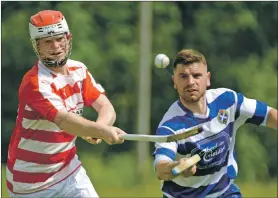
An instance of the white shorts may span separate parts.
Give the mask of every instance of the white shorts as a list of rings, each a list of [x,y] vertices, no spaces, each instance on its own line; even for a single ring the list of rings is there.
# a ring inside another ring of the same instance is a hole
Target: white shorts
[[[99,197],[94,188],[89,178],[86,173],[85,169],[81,166],[74,173],[64,180],[60,182],[53,186],[41,191],[29,194],[15,194],[9,191],[9,195],[10,197],[23,198],[34,198],[41,197],[45,198],[56,197],[74,197],[85,198],[83,197],[97,198]]]

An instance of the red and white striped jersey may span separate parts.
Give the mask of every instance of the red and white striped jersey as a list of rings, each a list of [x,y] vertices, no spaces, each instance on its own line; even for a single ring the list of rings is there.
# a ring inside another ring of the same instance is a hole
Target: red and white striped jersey
[[[84,105],[89,107],[104,91],[101,85],[97,84],[85,65],[80,62],[72,60],[68,60],[66,65],[68,69],[68,75],[62,75],[54,72],[43,65],[40,61],[30,70],[24,76],[19,89],[19,97],[18,114],[15,127],[10,141],[7,166],[7,186],[10,191],[16,193],[32,193],[49,187],[59,182],[67,177],[82,165],[76,155],[75,141],[77,137],[69,134],[58,127],[53,121],[58,111],[64,111],[82,114]]]

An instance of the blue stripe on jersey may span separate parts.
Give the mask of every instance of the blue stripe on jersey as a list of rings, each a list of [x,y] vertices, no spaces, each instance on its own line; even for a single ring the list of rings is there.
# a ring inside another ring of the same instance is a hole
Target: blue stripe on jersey
[[[170,135],[175,134],[173,132],[168,129],[163,127],[159,127],[156,132],[156,135]]]
[[[183,197],[190,198],[203,197],[209,194],[211,194],[222,191],[225,188],[229,185],[230,179],[226,174],[222,176],[222,178],[217,183],[206,186],[201,186],[197,188],[186,187],[180,186],[172,181],[164,181],[162,189],[162,191],[174,197],[178,197],[183,198]]]
[[[240,115],[240,108],[243,102],[243,98],[244,98],[242,94],[241,93],[237,93],[238,102],[237,103],[236,111],[235,116],[235,120],[237,120],[237,119]]]
[[[234,93],[230,91],[226,91],[217,97],[213,102],[209,103],[208,104],[209,110],[210,108],[210,113],[209,117],[212,119],[216,117],[218,114],[219,110],[223,109],[227,109],[233,105],[234,105],[235,101],[235,97]]]
[[[254,114],[253,117],[246,120],[246,123],[251,123],[257,125],[258,125],[262,124],[265,118],[267,111],[267,106],[264,102],[258,101],[256,101],[256,109]]]
[[[167,156],[173,160],[175,159],[176,153],[170,149],[166,148],[158,148],[154,153],[153,155],[155,156],[155,155],[159,154]]]

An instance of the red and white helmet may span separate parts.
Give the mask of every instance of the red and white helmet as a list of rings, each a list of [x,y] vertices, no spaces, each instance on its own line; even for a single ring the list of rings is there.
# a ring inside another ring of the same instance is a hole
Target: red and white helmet
[[[61,67],[66,64],[67,60],[69,57],[71,50],[71,33],[70,33],[68,25],[65,18],[61,12],[59,11],[49,10],[39,11],[36,15],[31,16],[29,24],[29,31],[33,48],[35,52],[38,57],[43,63],[44,64],[49,67]],[[60,34],[65,34],[67,39],[70,39],[69,46],[67,46],[67,52],[65,58],[62,60],[58,61],[47,59],[40,57],[40,55],[37,42],[39,39],[53,36],[62,35]]]

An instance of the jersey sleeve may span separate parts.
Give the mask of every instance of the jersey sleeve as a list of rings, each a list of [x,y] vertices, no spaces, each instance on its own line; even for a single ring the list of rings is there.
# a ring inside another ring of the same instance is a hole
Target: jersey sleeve
[[[251,123],[257,125],[265,126],[266,125],[267,117],[270,107],[267,106],[267,104],[258,100],[246,98],[245,96],[240,93],[237,93],[237,104],[235,118],[235,122],[239,125],[241,125],[245,123]]]
[[[54,93],[53,94],[51,86],[47,81],[30,80],[23,90],[20,95],[23,95],[24,100],[26,105],[27,105],[34,111],[38,112],[43,117],[52,122],[53,122],[54,119],[56,115],[59,110],[64,111],[66,111],[66,108],[61,98]]]
[[[155,143],[155,151],[153,154],[153,155],[155,158],[154,165],[156,165],[159,161],[164,160],[170,161],[174,161],[177,151],[177,142],[167,142],[163,143]],[[156,132],[156,135],[170,135],[174,134],[174,130],[173,132],[169,127],[163,126],[159,126]]]
[[[101,95],[99,94],[104,94],[104,92],[105,92],[103,88],[100,84],[96,83],[95,79],[92,76],[88,70],[89,69],[86,69],[85,80],[84,78],[83,85],[83,91],[82,93],[84,101],[85,106],[91,106],[91,104]]]

